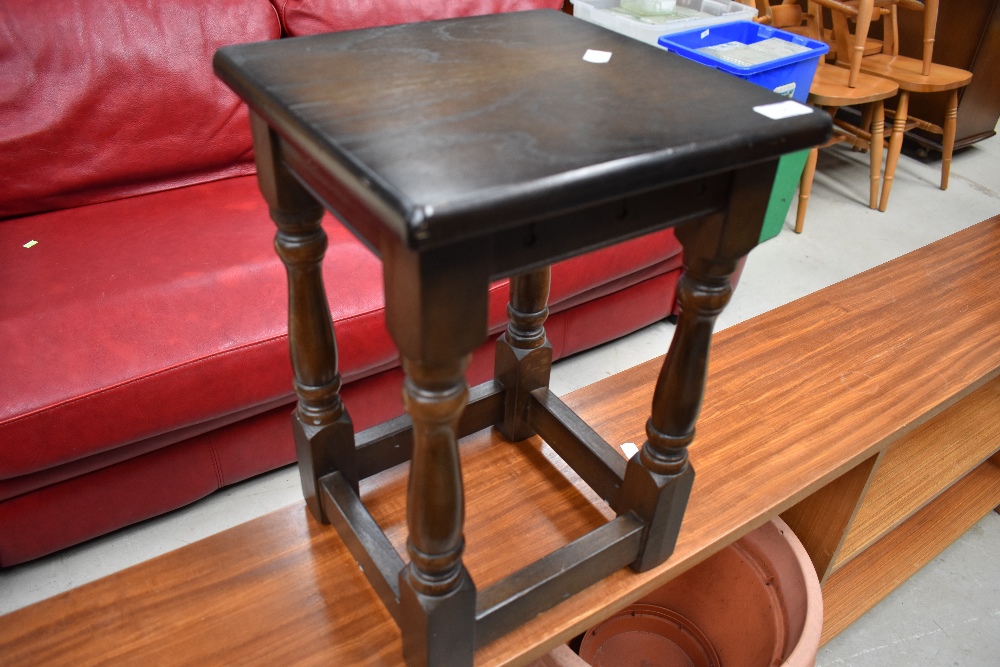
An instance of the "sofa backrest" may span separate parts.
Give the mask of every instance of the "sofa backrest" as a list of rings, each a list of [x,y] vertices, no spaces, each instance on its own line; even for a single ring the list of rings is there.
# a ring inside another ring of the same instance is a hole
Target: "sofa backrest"
[[[279,12],[286,34],[296,36],[422,21],[544,8],[557,9],[562,8],[563,0],[273,0]]]
[[[278,38],[281,30],[275,9],[268,0],[8,0],[0,3],[0,218],[93,203],[254,172],[246,107],[214,76],[211,63],[215,50],[224,45]]]

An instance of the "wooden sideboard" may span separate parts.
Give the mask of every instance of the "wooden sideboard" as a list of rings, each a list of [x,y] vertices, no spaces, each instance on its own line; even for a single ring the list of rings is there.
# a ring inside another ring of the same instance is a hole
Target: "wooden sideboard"
[[[934,53],[934,62],[971,71],[973,75],[972,83],[960,91],[955,146],[958,149],[994,135],[1000,115],[1000,6],[1000,0],[945,0],[940,3]],[[921,58],[922,28],[922,13],[900,10],[900,34],[901,54]],[[948,92],[911,96],[909,111],[911,115],[942,126],[944,121]],[[926,148],[941,152],[941,136],[914,130],[906,135]]]
[[[622,569],[476,652],[476,665],[524,664],[547,652],[779,514],[796,528],[824,579],[826,639],[835,634],[1000,503],[1000,301],[994,287],[1000,271],[1000,216],[717,334],[713,350],[706,399],[691,455],[697,476],[675,554],[662,566],[641,575]],[[335,532],[316,525],[300,503],[0,618],[0,654],[9,665],[105,664],[109,663],[190,664],[242,663],[368,665],[402,665],[398,631]],[[611,511],[537,438],[511,445],[484,431],[468,438],[461,451],[468,499],[466,564],[477,584],[487,585],[607,521]],[[659,358],[572,393],[564,400],[611,443],[641,442]],[[362,486],[368,507],[400,551],[405,537],[405,465]]]

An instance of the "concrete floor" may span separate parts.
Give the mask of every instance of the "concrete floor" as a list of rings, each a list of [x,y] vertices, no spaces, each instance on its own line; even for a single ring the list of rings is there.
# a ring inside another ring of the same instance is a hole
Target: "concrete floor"
[[[804,234],[791,232],[791,214],[781,235],[761,245],[751,255],[732,302],[720,318],[718,329],[730,326],[922,246],[1000,213],[1000,139],[992,138],[955,155],[949,191],[937,189],[939,162],[923,163],[904,156],[899,166],[888,212],[880,213],[867,209],[867,157],[838,146],[821,153]],[[818,666],[1000,666],[1000,515],[992,513],[914,577],[819,652]],[[294,465],[222,490],[188,507],[30,563],[0,571],[0,614],[28,605],[301,500]],[[560,395],[664,353],[673,331],[672,325],[659,322],[631,336],[555,364],[552,387]],[[928,304],[928,317],[933,317],[933,304]]]

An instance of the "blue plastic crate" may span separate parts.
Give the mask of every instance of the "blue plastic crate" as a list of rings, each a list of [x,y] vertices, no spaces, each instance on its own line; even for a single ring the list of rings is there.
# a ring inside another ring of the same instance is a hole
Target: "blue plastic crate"
[[[711,66],[800,102],[806,101],[819,58],[830,50],[827,44],[788,32],[748,21],[743,21],[661,36],[659,45],[686,58]],[[802,53],[781,57],[771,61],[748,66],[740,66],[697,50],[706,47],[712,47],[733,42],[753,44],[774,38],[808,48]]]
[[[744,21],[665,35],[659,39],[660,46],[689,59],[716,68],[800,102],[806,102],[813,77],[820,58],[830,50],[827,44],[798,35],[752,22]],[[809,149],[782,156],[779,162],[760,238],[761,242],[777,236],[781,231],[800,178]],[[774,37],[809,49],[801,53],[746,67],[734,64],[697,50],[731,42],[754,44]]]

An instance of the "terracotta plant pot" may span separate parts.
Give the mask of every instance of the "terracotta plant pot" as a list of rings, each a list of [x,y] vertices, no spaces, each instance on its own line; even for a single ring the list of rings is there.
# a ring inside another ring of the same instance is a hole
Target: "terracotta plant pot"
[[[597,667],[675,667],[772,667],[778,665],[801,667],[815,665],[822,624],[822,598],[818,579],[804,548],[785,523],[776,518],[585,633],[578,658],[561,650],[546,657],[560,660],[552,665],[588,664]]]

